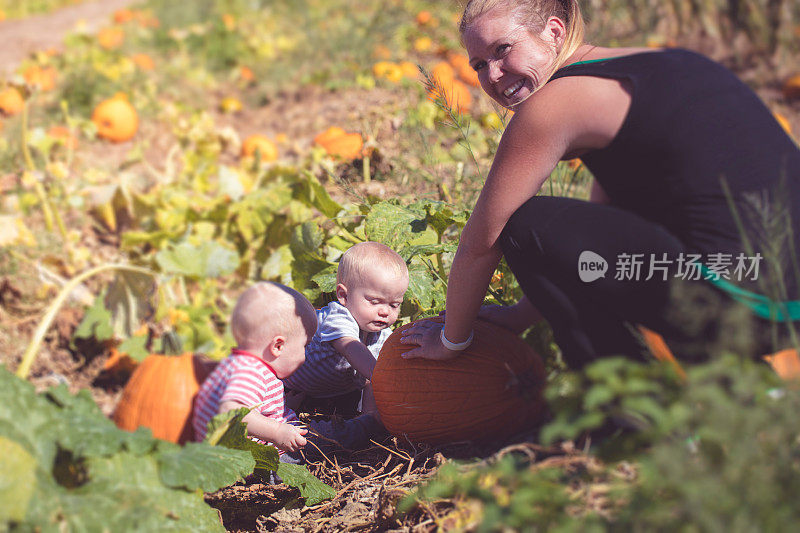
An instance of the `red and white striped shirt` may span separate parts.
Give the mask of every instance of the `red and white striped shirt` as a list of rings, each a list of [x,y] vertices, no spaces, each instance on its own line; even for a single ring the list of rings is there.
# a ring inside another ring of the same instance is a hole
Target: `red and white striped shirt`
[[[224,359],[203,383],[195,399],[194,412],[192,420],[195,440],[202,441],[205,436],[208,422],[218,413],[219,405],[226,401],[234,401],[248,407],[263,403],[259,409],[262,415],[283,422],[298,420],[295,413],[284,406],[284,384],[276,375],[271,367],[259,357],[243,350],[233,349],[230,355]]]

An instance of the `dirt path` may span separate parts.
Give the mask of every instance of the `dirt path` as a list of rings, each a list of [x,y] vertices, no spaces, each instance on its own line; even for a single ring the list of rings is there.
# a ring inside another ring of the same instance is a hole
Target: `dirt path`
[[[78,21],[84,21],[87,31],[93,32],[109,22],[110,15],[116,10],[135,3],[135,0],[95,0],[63,8],[57,11],[20,20],[8,20],[0,23],[0,58],[0,75],[6,75],[13,71],[14,67],[32,52],[53,47],[60,49],[65,35],[72,31]]]

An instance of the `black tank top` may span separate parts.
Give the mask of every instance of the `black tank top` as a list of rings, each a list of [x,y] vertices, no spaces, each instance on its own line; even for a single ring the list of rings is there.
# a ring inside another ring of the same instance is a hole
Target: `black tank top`
[[[753,91],[722,65],[689,50],[669,49],[574,64],[561,68],[552,76],[551,81],[565,76],[589,76],[629,80],[632,93],[630,109],[618,134],[606,148],[589,152],[580,156],[615,205],[663,225],[685,244],[688,251],[700,254],[744,252],[740,229],[744,225],[748,237],[758,250],[766,238],[764,225],[752,213],[762,211],[762,218],[768,222],[778,220],[778,204],[785,205],[791,216],[791,224],[783,223],[783,229],[793,228],[796,253],[800,253],[800,150]],[[741,220],[741,226],[732,213],[720,179],[725,179]]]

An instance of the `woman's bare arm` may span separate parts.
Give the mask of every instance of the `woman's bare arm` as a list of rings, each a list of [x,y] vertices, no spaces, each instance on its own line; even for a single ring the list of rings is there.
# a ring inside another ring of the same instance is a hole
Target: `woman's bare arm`
[[[563,78],[548,86],[522,104],[504,132],[487,179],[472,214],[463,231],[451,270],[447,294],[445,322],[445,337],[456,344],[467,339],[484,297],[490,278],[501,256],[499,237],[511,215],[526,201],[536,195],[560,159],[567,153],[582,152],[607,145],[617,133],[629,106],[629,97],[619,83],[607,80],[591,81],[597,90],[587,92],[587,81]],[[409,357],[447,358],[458,354],[444,349],[435,337],[438,333],[433,326],[427,325],[406,329],[403,343],[420,344],[420,348],[405,353]],[[611,106],[598,105],[609,97],[616,102]]]

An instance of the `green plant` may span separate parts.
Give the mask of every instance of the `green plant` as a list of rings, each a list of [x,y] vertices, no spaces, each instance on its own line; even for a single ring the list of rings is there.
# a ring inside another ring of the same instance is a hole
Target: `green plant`
[[[77,530],[101,525],[111,530],[139,529],[152,531],[167,528],[213,531],[224,531],[215,512],[203,502],[202,491],[214,491],[252,473],[254,462],[250,454],[236,450],[221,449],[202,443],[193,443],[183,448],[153,438],[149,430],[143,429],[132,433],[120,430],[103,415],[86,390],[75,396],[69,394],[65,384],[37,395],[32,386],[0,367],[0,480],[0,528],[29,530]]]

